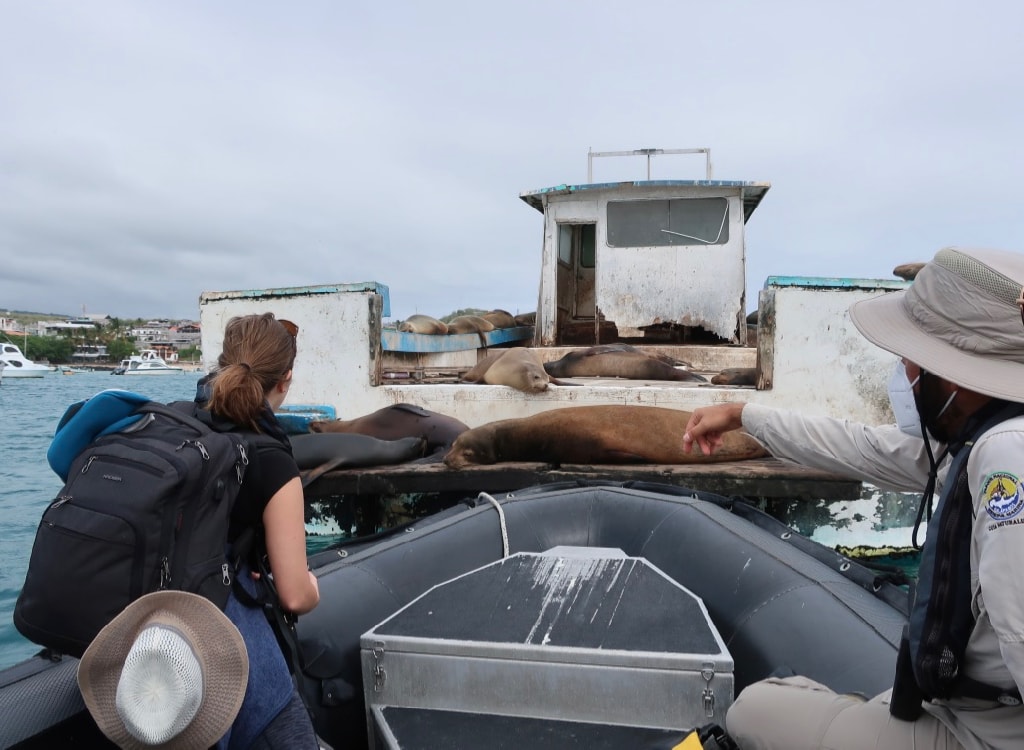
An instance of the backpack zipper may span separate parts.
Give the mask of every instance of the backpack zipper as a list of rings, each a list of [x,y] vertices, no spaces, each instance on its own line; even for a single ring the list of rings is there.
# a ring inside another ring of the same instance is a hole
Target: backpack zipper
[[[188,446],[193,446],[199,451],[204,461],[207,461],[211,458],[203,443],[198,440],[189,440],[182,441],[182,443],[175,449],[179,451]]]
[[[60,507],[66,503],[72,500],[73,496],[69,494],[59,495],[55,500],[49,507],[52,510]]]
[[[239,453],[239,458],[235,463],[236,476],[239,484],[242,484],[246,470],[249,464],[248,456],[244,444],[238,443],[236,446]]]
[[[171,583],[170,563],[168,557],[164,556],[161,560],[160,573],[159,589],[163,590],[169,587]]]

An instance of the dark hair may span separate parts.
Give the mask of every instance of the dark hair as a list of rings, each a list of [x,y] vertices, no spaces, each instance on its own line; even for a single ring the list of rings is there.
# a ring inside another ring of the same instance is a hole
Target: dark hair
[[[218,367],[209,384],[211,397],[205,407],[214,413],[234,423],[258,431],[258,422],[266,400],[266,393],[283,380],[293,367],[296,351],[296,339],[272,313],[264,313],[230,318],[225,329],[222,351],[218,358]]]

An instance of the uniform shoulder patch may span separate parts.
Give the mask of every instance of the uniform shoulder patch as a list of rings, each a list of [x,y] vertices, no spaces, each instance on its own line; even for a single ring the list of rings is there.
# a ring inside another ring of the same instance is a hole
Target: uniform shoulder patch
[[[982,485],[982,503],[987,513],[993,520],[1003,521],[1016,517],[1024,508],[1024,489],[1019,478],[1015,475],[1007,472],[994,472],[986,477]]]

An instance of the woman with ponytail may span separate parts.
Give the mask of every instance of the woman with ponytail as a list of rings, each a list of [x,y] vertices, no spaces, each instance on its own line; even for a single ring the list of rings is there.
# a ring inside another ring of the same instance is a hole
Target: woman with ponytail
[[[286,398],[292,379],[298,332],[296,325],[267,313],[232,318],[227,324],[216,370],[200,383],[197,399],[218,423],[229,423],[230,428],[273,438],[254,441],[242,488],[234,508],[227,543],[232,544],[255,531],[255,552],[242,562],[236,580],[245,591],[232,594],[225,612],[243,635],[251,667],[244,702],[231,730],[217,745],[223,748],[318,748],[319,743],[274,632],[262,608],[252,604],[259,596],[255,583],[263,550],[281,608],[295,616],[311,611],[320,602],[317,578],[307,569],[303,492],[298,468],[292,456],[290,443],[274,414]]]

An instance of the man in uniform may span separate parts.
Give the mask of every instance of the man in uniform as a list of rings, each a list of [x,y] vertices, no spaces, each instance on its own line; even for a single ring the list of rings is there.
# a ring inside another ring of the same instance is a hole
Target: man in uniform
[[[743,750],[958,748],[985,750],[1024,747],[1024,712],[1019,695],[1024,683],[1024,279],[1024,255],[1000,251],[945,248],[921,269],[910,288],[853,304],[849,316],[866,339],[900,357],[889,391],[899,425],[871,427],[825,417],[807,416],[753,404],[727,403],[695,410],[682,439],[687,450],[715,451],[725,431],[743,427],[779,458],[855,477],[885,489],[924,492],[922,502],[930,506],[935,492],[940,498],[928,525],[915,600],[896,669],[894,689],[868,700],[837,693],[804,677],[767,678],[744,689],[727,715],[727,730]]]

